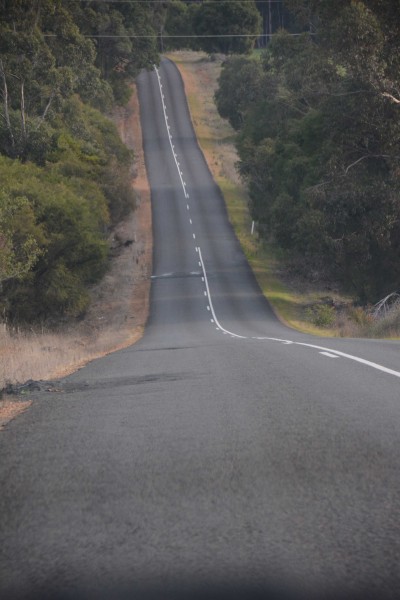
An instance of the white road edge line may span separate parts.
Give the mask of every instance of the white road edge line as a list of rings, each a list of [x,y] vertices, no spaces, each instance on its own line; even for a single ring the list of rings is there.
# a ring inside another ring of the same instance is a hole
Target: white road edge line
[[[225,333],[230,335],[236,338],[247,339],[246,337],[238,335],[222,327],[217,318],[214,309],[211,297],[208,281],[207,275],[201,252],[201,248],[199,246],[199,254],[200,262],[202,267],[208,300],[212,315],[215,322],[219,329]]]
[[[280,342],[286,345],[290,344],[300,346],[312,348],[324,352],[329,353],[330,356],[339,357],[343,357],[365,365],[390,375],[400,378],[400,372],[386,367],[377,363],[349,354],[336,350],[312,344],[268,337],[259,337],[258,340],[264,340]],[[219,322],[216,316],[211,297],[206,270],[202,256],[200,246],[199,249],[199,256],[204,276],[210,308],[215,322],[222,331],[229,334],[234,337],[242,339],[250,339],[247,337],[238,335],[224,328]]]
[[[383,366],[377,363],[352,355],[336,350],[315,345],[299,342],[295,342],[293,343],[300,346],[309,347],[315,349],[333,353],[338,356],[344,357],[368,366],[380,371],[400,378],[400,372]]]

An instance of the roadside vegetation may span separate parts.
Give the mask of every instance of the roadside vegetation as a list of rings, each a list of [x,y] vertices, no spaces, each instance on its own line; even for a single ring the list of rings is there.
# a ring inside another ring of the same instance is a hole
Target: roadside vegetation
[[[263,53],[255,57],[232,57],[225,62],[216,94],[216,103],[221,116],[226,117],[237,132],[236,141],[239,157],[239,171],[249,190],[251,214],[263,239],[281,250],[300,275],[316,272],[324,279],[336,280],[364,306],[375,303],[384,296],[398,289],[400,282],[400,195],[398,142],[400,133],[399,60],[400,17],[398,5],[391,2],[342,2],[338,3],[288,2],[298,19],[299,26],[306,24],[304,8],[308,8],[307,23],[312,25],[313,37],[308,33],[294,38],[284,31],[277,34]]]
[[[91,300],[83,318],[60,318],[57,324],[54,316],[50,328],[48,319],[41,324],[36,321],[30,325],[6,322],[0,324],[0,390],[13,386],[18,390],[18,385],[30,380],[53,380],[63,377],[84,365],[89,361],[132,344],[141,337],[147,317],[148,309],[152,251],[150,194],[145,171],[140,126],[138,100],[135,88],[127,106],[116,109],[113,115],[122,139],[135,153],[135,166],[134,177],[136,209],[112,229],[107,239],[108,253],[107,271],[100,281],[84,290]],[[0,403],[0,428],[4,410],[7,418],[19,412],[23,405],[19,402],[10,402],[6,400]]]
[[[258,49],[251,54],[224,56],[217,86],[213,88],[219,113],[233,128],[227,135],[235,144],[238,155],[237,166],[248,196],[246,202],[250,211],[245,227],[254,219],[259,242],[244,240],[237,223],[236,228],[262,287],[281,316],[293,325],[306,329],[306,321],[330,334],[399,337],[400,331],[396,325],[398,308],[391,306],[392,320],[383,319],[380,326],[372,305],[400,287],[400,197],[398,140],[400,132],[399,64],[400,15],[398,5],[388,0],[380,2],[343,0],[339,2],[304,0],[287,0],[284,12],[275,6],[269,15],[262,12],[264,30],[274,34],[264,50]],[[243,192],[220,180],[234,224],[237,219],[232,209]],[[317,291],[314,301],[293,300],[304,291],[312,296]],[[191,108],[193,115],[199,108],[201,89],[192,101]],[[206,154],[214,134],[208,132],[203,147]],[[278,273],[277,282],[273,284],[267,271]],[[210,59],[220,63],[218,54],[209,54]],[[305,33],[292,37],[294,31]]]
[[[141,230],[151,232],[148,191],[141,181],[144,177],[138,110],[132,80],[143,67],[151,67],[159,58],[156,37],[109,37],[142,34],[153,36],[165,14],[165,7],[150,3],[120,4],[71,2],[67,5],[59,0],[23,0],[19,2],[3,0],[0,6],[0,391],[9,383],[60,376],[77,368],[87,361],[130,343],[140,336],[146,318],[149,268],[151,262],[150,239],[142,237]],[[136,192],[131,186],[135,176],[138,183]]]
[[[161,8],[145,3],[116,5],[105,3],[64,3],[52,0],[37,2],[26,0],[21,2],[4,1],[0,3],[0,163],[1,174],[0,203],[0,310],[4,321],[13,326],[36,323],[59,326],[62,320],[83,316],[89,305],[88,287],[101,280],[108,268],[109,246],[107,241],[111,229],[132,211],[135,205],[131,170],[133,155],[122,142],[114,124],[106,115],[116,104],[127,103],[131,94],[129,83],[142,67],[150,67],[158,58],[155,38],[93,38],[86,36],[149,34],[154,33]]]

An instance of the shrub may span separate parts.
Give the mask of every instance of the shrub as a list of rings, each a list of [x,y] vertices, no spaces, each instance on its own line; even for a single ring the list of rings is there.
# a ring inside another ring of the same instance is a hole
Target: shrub
[[[334,325],[336,319],[336,315],[334,307],[326,304],[319,304],[307,309],[306,314],[307,318],[315,325],[319,327],[328,328]]]

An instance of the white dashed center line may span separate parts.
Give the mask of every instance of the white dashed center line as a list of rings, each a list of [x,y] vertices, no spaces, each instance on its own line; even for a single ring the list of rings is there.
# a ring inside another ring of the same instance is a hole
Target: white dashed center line
[[[338,358],[338,356],[329,352],[322,351],[321,353],[320,351],[320,354],[331,358]]]

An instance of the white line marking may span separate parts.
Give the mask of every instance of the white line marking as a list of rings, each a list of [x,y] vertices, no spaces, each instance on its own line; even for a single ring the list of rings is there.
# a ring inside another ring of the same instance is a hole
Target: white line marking
[[[196,236],[193,232],[192,236],[193,234],[193,239],[196,239]]]
[[[172,143],[172,137],[170,132],[170,128],[167,121],[168,119],[164,102],[162,102],[163,106],[164,117],[168,135],[169,141],[171,148],[173,156],[174,154],[174,147]],[[180,178],[185,198],[188,198],[187,193],[185,187],[186,185],[180,172],[177,160],[174,155],[174,158]],[[159,86],[160,92],[161,97],[162,95],[162,88],[161,77],[157,68],[154,64],[154,68],[157,75]]]
[[[207,294],[211,311],[215,322],[222,331],[231,335],[243,339],[247,339],[242,336],[235,334],[223,328],[220,324],[216,316],[213,305],[209,288],[208,280],[206,271],[201,252],[201,248],[199,246],[199,253],[200,263],[202,267],[204,276]]]
[[[320,352],[320,354],[331,358],[339,358],[338,356],[329,352],[325,352],[324,351]]]
[[[311,344],[304,343],[298,342],[293,342],[297,345],[313,348],[319,350],[330,352],[342,357],[364,364],[382,372],[393,375],[400,378],[400,372],[383,366],[377,363],[352,355],[333,349],[323,347]]]
[[[377,363],[349,354],[329,348],[301,342],[295,342],[288,340],[283,340],[278,338],[264,337],[260,337],[259,340],[264,340],[280,342],[286,345],[292,344],[294,345],[312,348],[321,351],[331,353],[335,356],[339,357],[340,356],[360,363],[390,375],[400,378],[400,372],[386,367]],[[200,248],[199,246],[199,254],[204,276],[211,311],[215,321],[221,330],[235,337],[243,339],[249,339],[248,337],[235,334],[232,332],[223,328],[219,322],[216,316],[212,302],[207,276]]]
[[[190,224],[192,225],[192,219],[189,219]]]

